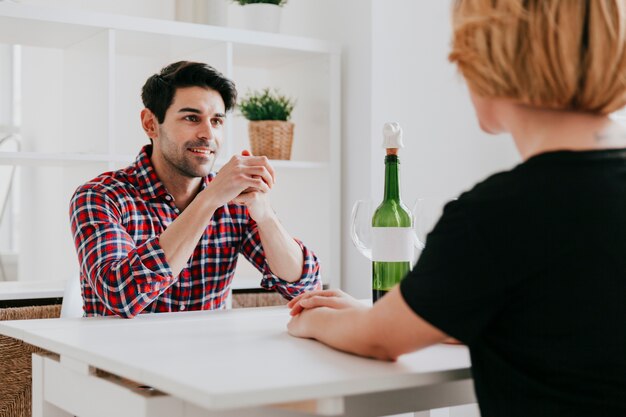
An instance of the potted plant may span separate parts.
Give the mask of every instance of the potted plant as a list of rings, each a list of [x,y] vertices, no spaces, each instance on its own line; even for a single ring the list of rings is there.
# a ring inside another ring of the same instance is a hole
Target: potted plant
[[[280,17],[281,7],[287,3],[287,0],[233,0],[240,5],[245,6],[242,10],[245,29],[272,32],[278,32],[280,27]]]
[[[252,153],[256,155],[264,155],[271,159],[290,159],[293,139],[294,124],[289,120],[295,104],[294,100],[281,94],[276,90],[267,88],[259,91],[249,92],[240,102],[238,106],[241,113],[249,122],[248,129]]]

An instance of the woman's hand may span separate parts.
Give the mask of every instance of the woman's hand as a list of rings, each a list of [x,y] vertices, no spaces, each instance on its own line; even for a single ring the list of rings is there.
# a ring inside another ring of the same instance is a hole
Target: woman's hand
[[[319,307],[328,307],[334,309],[357,308],[366,308],[363,304],[354,298],[340,290],[333,289],[335,290],[328,290],[312,291],[303,293],[291,300],[287,305],[291,310],[290,315],[295,316],[299,314],[304,310],[309,309],[313,309]]]

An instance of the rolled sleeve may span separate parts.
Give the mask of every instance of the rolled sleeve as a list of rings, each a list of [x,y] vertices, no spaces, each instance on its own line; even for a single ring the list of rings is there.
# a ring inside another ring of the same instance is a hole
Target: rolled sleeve
[[[130,262],[137,267],[133,272],[139,276],[145,274],[144,292],[150,292],[159,291],[166,288],[171,282],[172,273],[169,265],[165,257],[165,253],[161,247],[157,237],[148,241],[136,249],[133,260]]]
[[[107,309],[117,315],[129,318],[139,314],[175,281],[157,236],[137,244],[124,228],[121,214],[124,210],[105,194],[92,189],[79,189],[72,199],[70,207],[71,226],[80,264],[81,275]]]
[[[294,239],[301,249],[303,253],[303,267],[299,280],[293,282],[289,282],[282,279],[273,274],[269,268],[266,262],[261,283],[262,287],[269,290],[274,290],[278,292],[287,299],[291,299],[304,292],[322,288],[319,265],[316,255],[301,242],[297,239]]]
[[[251,221],[250,226],[245,235],[242,247],[242,253],[251,264],[262,273],[261,287],[268,290],[276,291],[288,300],[295,297],[303,292],[322,288],[319,263],[316,255],[301,242],[297,239],[293,239],[301,248],[303,255],[303,265],[300,277],[296,282],[289,282],[278,277],[271,270],[267,262],[256,223]]]

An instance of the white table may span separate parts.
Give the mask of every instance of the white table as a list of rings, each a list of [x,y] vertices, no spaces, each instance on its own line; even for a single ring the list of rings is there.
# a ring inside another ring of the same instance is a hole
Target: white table
[[[471,378],[468,350],[462,346],[439,345],[402,357],[395,363],[366,359],[336,351],[314,341],[294,338],[287,334],[288,310],[285,306],[234,310],[142,315],[132,320],[113,318],[56,319],[0,322],[0,333],[40,347],[58,355],[33,355],[33,416],[167,416],[275,416],[320,414],[363,417],[429,409],[475,402]],[[118,379],[96,375],[95,368],[154,388],[142,389]]]

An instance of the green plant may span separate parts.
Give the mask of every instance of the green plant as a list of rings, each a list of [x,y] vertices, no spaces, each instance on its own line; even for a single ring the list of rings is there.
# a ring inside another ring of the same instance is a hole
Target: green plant
[[[287,0],[233,0],[237,3],[243,6],[250,4],[255,4],[259,3],[272,4],[279,6],[284,6],[287,2]]]
[[[252,121],[265,120],[278,120],[287,121],[290,117],[296,101],[283,95],[279,94],[277,90],[273,91],[267,88],[260,91],[250,92],[241,100],[238,106],[240,111],[245,118]]]

